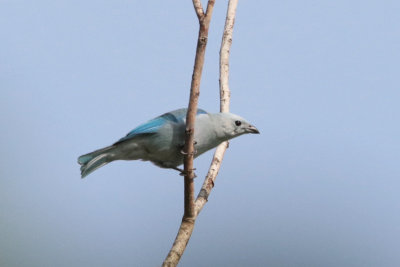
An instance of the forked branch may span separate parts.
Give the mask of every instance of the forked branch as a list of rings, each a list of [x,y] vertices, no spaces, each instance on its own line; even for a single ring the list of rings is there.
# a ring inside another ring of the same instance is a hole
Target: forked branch
[[[191,85],[189,104],[186,121],[186,129],[184,153],[184,165],[185,177],[184,181],[185,193],[185,209],[183,219],[176,238],[172,247],[162,266],[176,266],[178,263],[185,249],[193,231],[196,218],[205,204],[212,189],[222,161],[225,152],[228,146],[228,142],[225,142],[218,146],[214,155],[210,168],[196,200],[194,202],[194,184],[193,180],[194,176],[193,168],[194,148],[194,134],[195,118],[197,110],[201,77],[204,61],[205,50],[207,43],[209,26],[215,1],[216,0],[209,0],[207,6],[205,14],[200,1],[200,0],[193,0],[194,8],[200,24],[196,53],[194,68]],[[220,53],[220,112],[229,112],[230,92],[228,83],[229,75],[229,54],[232,41],[232,35],[236,9],[238,0],[230,0],[229,3]]]

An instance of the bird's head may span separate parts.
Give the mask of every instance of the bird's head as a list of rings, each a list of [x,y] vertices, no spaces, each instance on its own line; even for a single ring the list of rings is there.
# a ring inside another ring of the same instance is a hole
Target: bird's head
[[[260,133],[258,129],[243,118],[237,115],[230,113],[219,113],[219,117],[218,120],[219,126],[223,132],[224,135],[230,139],[247,133],[258,134]]]

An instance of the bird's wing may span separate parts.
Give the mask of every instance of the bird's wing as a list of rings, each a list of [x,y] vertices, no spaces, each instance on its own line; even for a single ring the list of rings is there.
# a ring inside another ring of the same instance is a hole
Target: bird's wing
[[[167,123],[171,122],[176,123],[183,122],[186,117],[187,108],[183,108],[181,109],[175,110],[164,114],[149,121],[140,125],[131,131],[124,137],[119,140],[116,144],[133,138],[140,135],[149,134],[154,134],[163,126]],[[207,114],[207,112],[201,109],[197,109],[197,115],[202,114]]]

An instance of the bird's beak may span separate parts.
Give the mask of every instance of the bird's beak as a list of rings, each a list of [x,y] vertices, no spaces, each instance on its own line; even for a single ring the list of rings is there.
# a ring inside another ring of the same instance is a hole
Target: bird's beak
[[[246,131],[249,133],[257,134],[260,134],[259,130],[254,126],[250,125],[246,128]]]

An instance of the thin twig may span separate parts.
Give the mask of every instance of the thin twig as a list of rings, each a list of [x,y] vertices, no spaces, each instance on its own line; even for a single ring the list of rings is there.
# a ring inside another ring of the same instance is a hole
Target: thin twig
[[[215,152],[208,172],[201,189],[199,193],[195,202],[196,215],[197,214],[199,214],[204,206],[208,200],[209,195],[211,191],[214,186],[214,182],[218,173],[226,150],[229,144],[228,142],[222,142],[217,148]]]
[[[199,21],[204,17],[204,13],[202,5],[200,0],[193,0],[193,4],[196,14],[198,17]]]
[[[220,77],[219,81],[220,89],[220,112],[229,112],[230,100],[229,77],[229,58],[232,41],[233,30],[237,5],[239,0],[230,0],[228,6],[221,47],[220,52]],[[196,215],[200,212],[207,201],[210,193],[214,185],[215,180],[217,176],[226,150],[229,146],[228,140],[220,144],[217,148],[215,152],[208,172],[202,187],[195,202]]]
[[[220,88],[220,112],[229,112],[230,100],[229,77],[229,63],[230,49],[232,44],[232,40],[233,30],[238,0],[230,0],[228,6],[222,41],[220,52],[220,62],[219,66],[220,76],[219,82]]]

